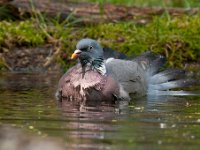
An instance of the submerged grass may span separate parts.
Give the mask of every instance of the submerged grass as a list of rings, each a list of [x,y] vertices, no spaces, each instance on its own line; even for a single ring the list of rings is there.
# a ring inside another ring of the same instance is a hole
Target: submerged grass
[[[22,21],[0,21],[0,47],[1,51],[9,50],[11,48],[15,46],[36,46],[43,45],[48,43],[55,44],[51,39],[61,42],[61,48],[62,52],[58,60],[65,68],[68,64],[64,55],[67,56],[75,49],[75,45],[77,41],[85,37],[93,38],[99,41],[104,46],[120,51],[129,55],[138,54],[148,50],[165,55],[168,59],[168,64],[171,66],[176,66],[183,67],[184,63],[190,61],[195,61],[199,58],[200,54],[200,14],[192,16],[186,16],[186,15],[170,18],[170,16],[165,14],[164,16],[156,17],[151,22],[145,25],[138,25],[133,22],[108,23],[79,27],[75,26],[68,21],[60,22],[53,20],[43,21],[41,26],[41,21],[35,18]]]

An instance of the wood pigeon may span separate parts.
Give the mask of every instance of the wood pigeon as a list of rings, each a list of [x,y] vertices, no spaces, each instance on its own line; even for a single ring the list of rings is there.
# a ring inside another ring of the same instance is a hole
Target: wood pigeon
[[[163,71],[159,71],[165,63],[165,58],[160,55],[156,55],[150,52],[146,52],[140,56],[133,59],[129,59],[123,54],[117,52],[110,49],[103,49],[100,44],[96,41],[92,39],[87,38],[79,41],[76,46],[76,49],[70,58],[79,60],[78,64],[68,70],[61,78],[59,82],[58,87],[56,94],[57,99],[61,100],[66,99],[71,101],[82,102],[90,102],[95,104],[97,102],[115,102],[118,100],[125,100],[129,102],[131,95],[145,96],[143,95],[185,95],[196,94],[195,92],[177,91],[170,90],[174,88],[184,87],[196,83],[196,80],[190,79],[179,79],[185,75],[185,71],[180,70],[176,69],[168,69]]]

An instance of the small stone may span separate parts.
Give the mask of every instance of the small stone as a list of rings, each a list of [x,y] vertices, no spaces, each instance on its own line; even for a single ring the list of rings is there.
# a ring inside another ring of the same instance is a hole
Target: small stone
[[[166,123],[160,123],[160,127],[161,129],[166,128],[167,128],[167,127]]]
[[[112,122],[116,122],[118,121],[113,119]]]
[[[30,128],[31,130],[35,128],[33,126],[29,126],[29,130]]]
[[[162,141],[160,140],[158,140],[158,144],[161,145],[162,143]]]
[[[175,128],[176,126],[176,124],[174,124],[170,127]]]
[[[194,139],[196,137],[193,135],[191,135],[191,139]]]

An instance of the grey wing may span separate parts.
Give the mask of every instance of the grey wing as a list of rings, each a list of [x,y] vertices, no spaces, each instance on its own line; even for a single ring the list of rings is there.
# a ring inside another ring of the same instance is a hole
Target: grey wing
[[[110,48],[104,47],[103,49],[104,55],[104,59],[112,58],[119,59],[123,59],[126,60],[124,59],[128,60],[128,56],[127,56],[124,54],[114,50]]]
[[[114,59],[106,61],[106,69],[108,74],[110,75],[121,84],[125,91],[130,94],[145,95],[147,87],[145,79],[145,72],[143,68],[135,61],[124,60],[118,59]]]

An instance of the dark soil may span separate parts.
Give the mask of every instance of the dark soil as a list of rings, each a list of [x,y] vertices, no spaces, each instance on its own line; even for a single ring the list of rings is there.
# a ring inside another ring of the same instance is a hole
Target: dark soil
[[[8,69],[11,71],[35,72],[52,71],[60,71],[61,69],[62,68],[58,64],[53,61],[54,62],[49,63],[49,65],[45,65],[45,64],[54,53],[54,47],[51,45],[46,45],[44,46],[34,48],[20,47],[18,47],[14,48],[3,54]]]

